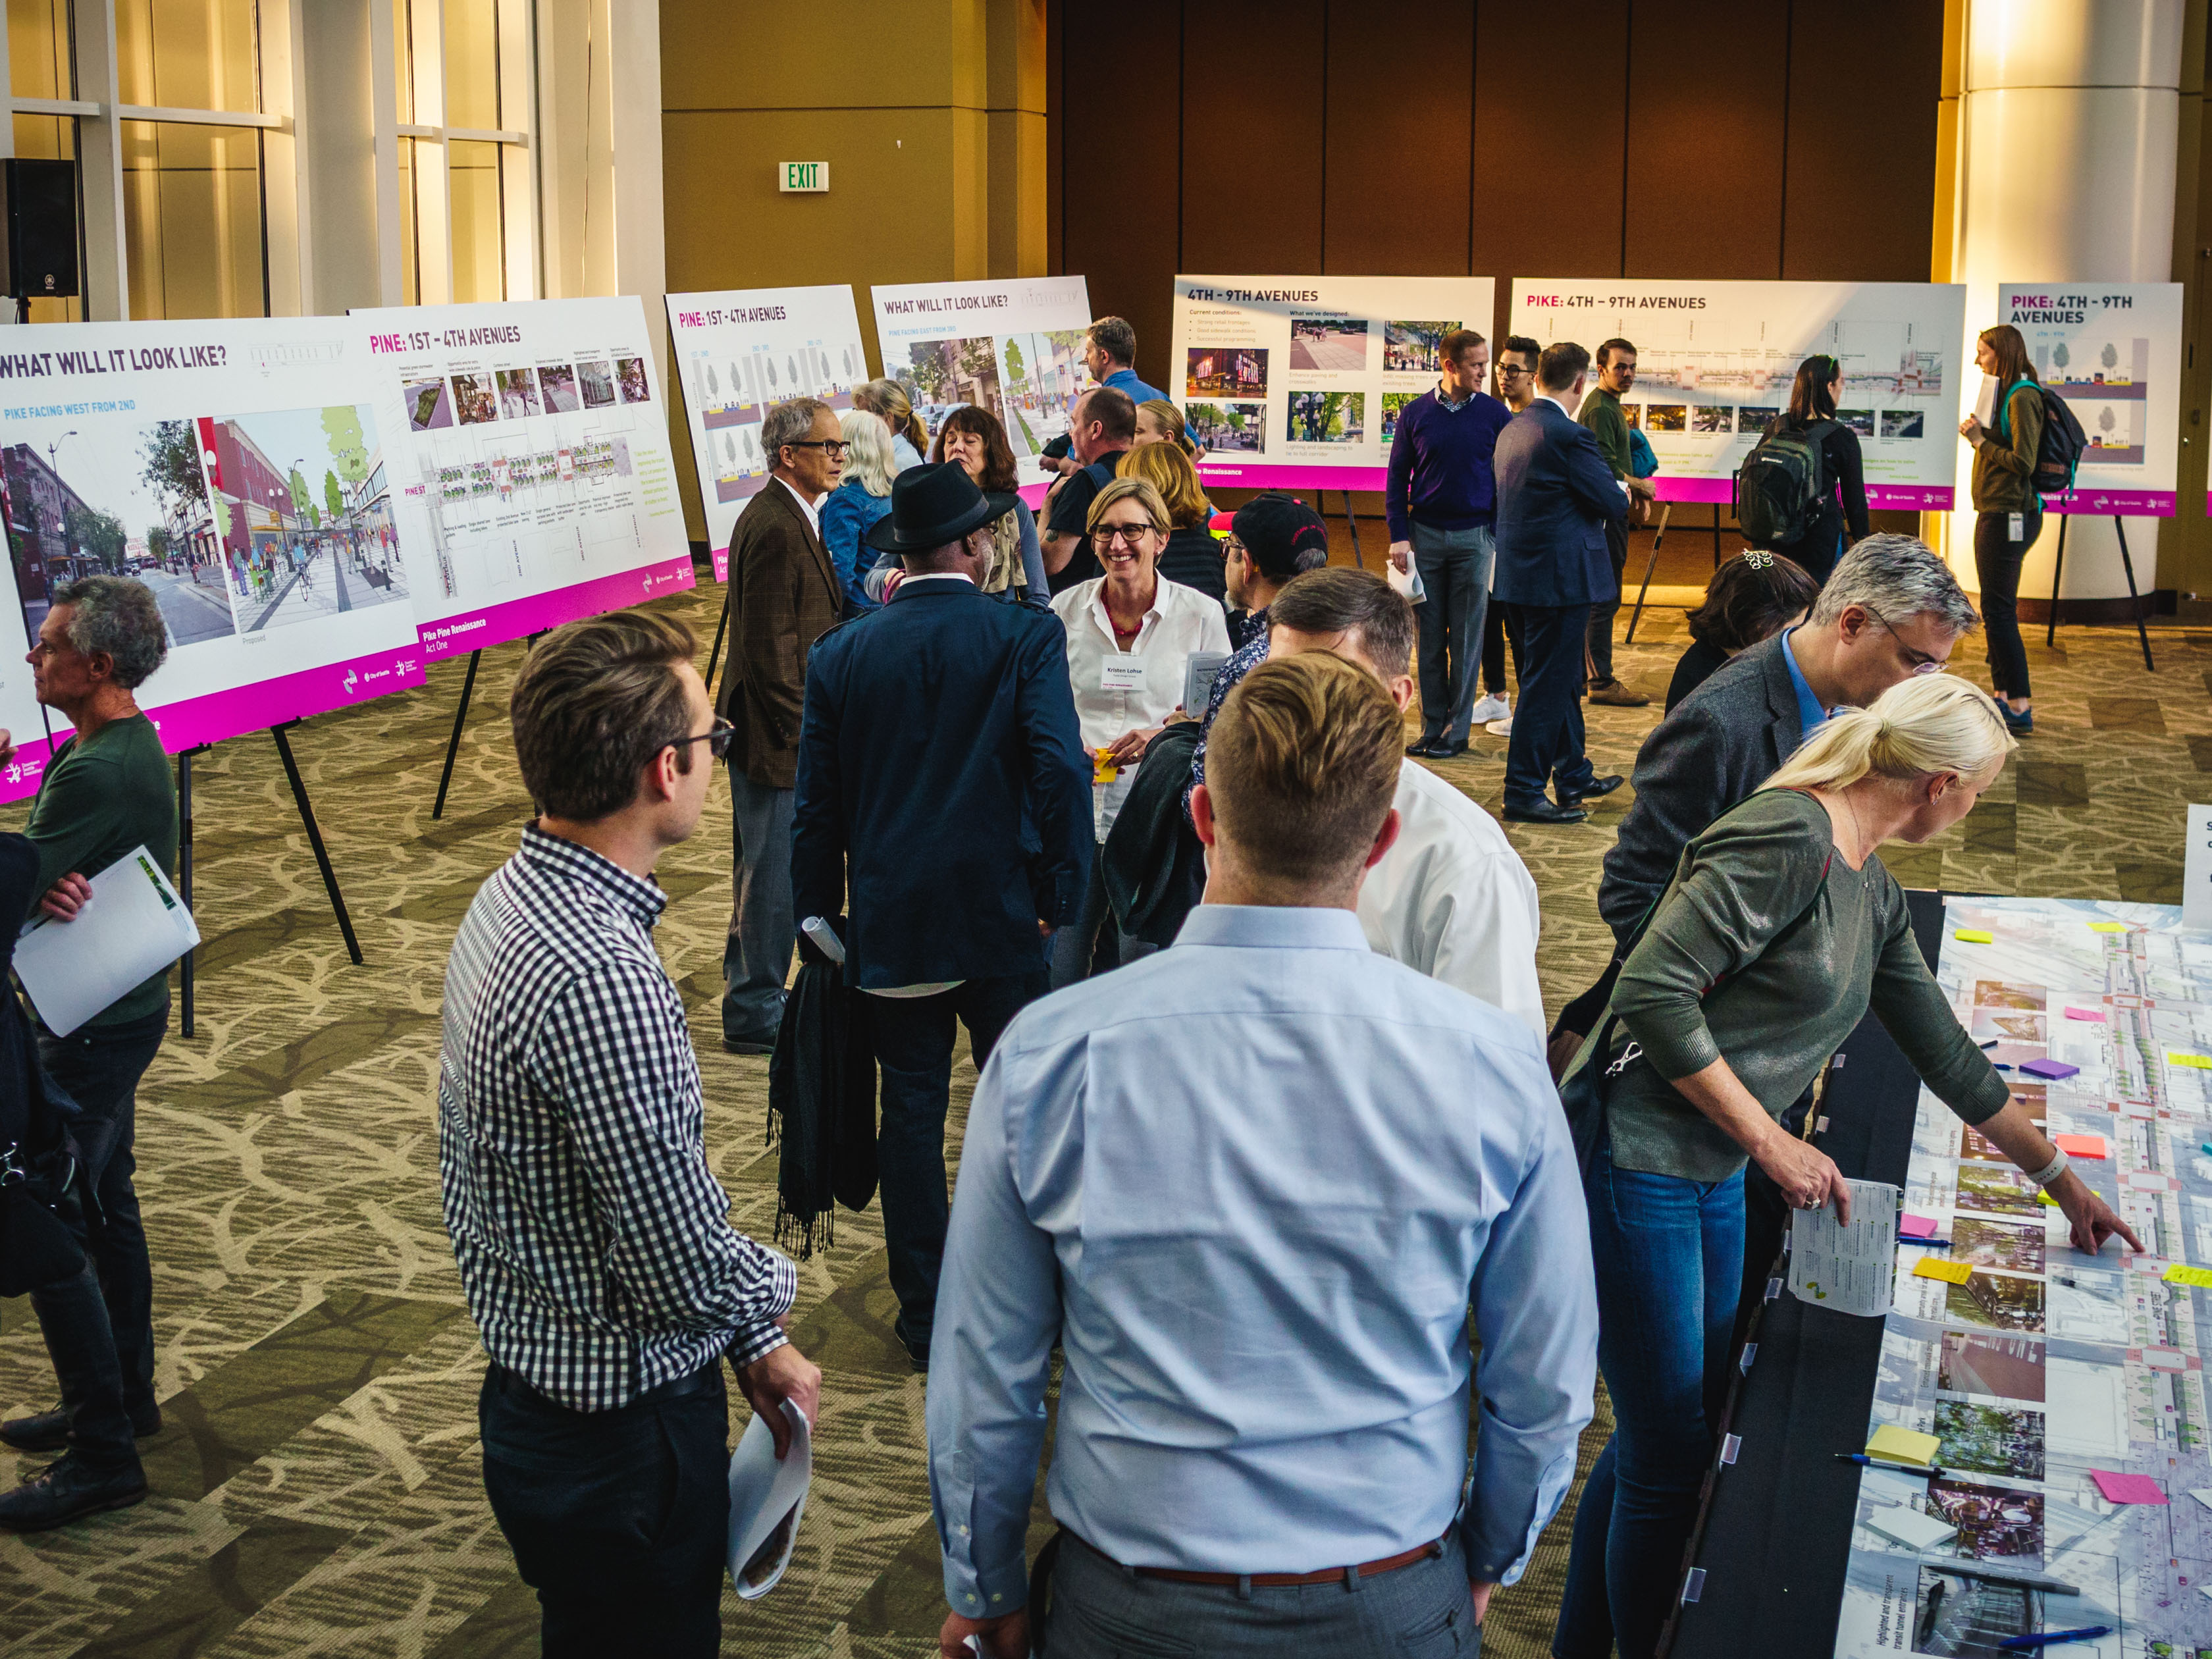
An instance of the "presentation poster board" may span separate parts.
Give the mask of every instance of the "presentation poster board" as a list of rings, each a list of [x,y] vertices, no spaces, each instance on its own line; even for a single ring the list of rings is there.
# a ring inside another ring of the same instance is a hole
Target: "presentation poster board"
[[[375,411],[392,437],[391,493],[403,548],[407,550],[425,661],[479,648],[694,586],[660,386],[641,300],[633,296],[359,310],[347,319],[373,371]]]
[[[767,408],[795,396],[816,396],[842,412],[852,407],[852,390],[868,375],[853,291],[848,285],[828,286],[678,294],[665,295],[671,330],[672,368],[684,396],[716,580],[726,580],[730,534],[744,504],[768,480],[768,465],[759,439]]]
[[[2084,429],[2087,442],[2071,492],[2044,497],[2047,509],[2060,513],[2171,516],[2176,512],[2183,302],[2181,284],[2021,281],[2002,283],[1974,314],[2018,328],[2039,379],[2064,399]],[[1994,410],[1997,387],[1978,374],[1969,378],[1981,396],[1967,408]],[[1962,441],[1959,447],[1962,501],[1972,451]]]
[[[1382,489],[1399,410],[1438,382],[1437,344],[1444,334],[1462,325],[1491,334],[1495,283],[1490,277],[1405,278],[1330,276],[1176,276],[1170,394],[1183,407],[1189,433],[1206,452],[1198,471],[1211,484],[1273,489]]]
[[[374,374],[356,332],[343,317],[32,325],[10,330],[0,351],[0,486],[19,605],[0,608],[0,718],[20,745],[12,764],[0,770],[0,799],[33,793],[50,750],[23,658],[60,588],[90,574],[132,574],[153,590],[169,635],[169,656],[137,695],[172,753],[422,683],[410,553],[386,487],[391,422],[376,404]]]
[[[1019,486],[1036,496],[1052,476],[1039,459],[1043,446],[1066,430],[1068,404],[1092,383],[1083,364],[1084,334],[1092,319],[1085,277],[1077,276],[875,287],[872,293],[884,374],[901,383],[933,439],[951,410],[963,402],[988,409],[1000,418],[1017,460]]]
[[[1514,280],[1510,330],[1547,344],[1571,339],[1593,350],[1609,337],[1630,340],[1638,349],[1637,382],[1622,401],[1631,423],[1642,427],[1659,463],[1655,482],[1660,500],[1726,504],[1732,498],[1734,473],[1772,419],[1785,409],[1799,362],[1816,352],[1838,358],[1846,384],[1838,415],[1859,434],[1869,504],[1875,509],[1942,509],[1952,507],[1956,480],[1960,385],[1974,373],[1963,342],[1966,291],[1962,285],[1728,281],[1683,282],[1608,278]]]

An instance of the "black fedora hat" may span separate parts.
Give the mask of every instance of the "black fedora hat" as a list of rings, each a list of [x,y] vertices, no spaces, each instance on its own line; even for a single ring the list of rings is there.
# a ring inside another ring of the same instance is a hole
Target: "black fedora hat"
[[[960,463],[949,462],[908,468],[895,477],[891,492],[891,511],[867,532],[867,543],[879,550],[898,554],[927,552],[957,540],[1010,512],[1018,498],[1014,492],[981,492]]]

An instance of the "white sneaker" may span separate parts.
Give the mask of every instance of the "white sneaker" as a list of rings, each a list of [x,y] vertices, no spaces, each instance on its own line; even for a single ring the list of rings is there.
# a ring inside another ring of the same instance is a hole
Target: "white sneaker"
[[[1501,694],[1486,694],[1474,705],[1469,717],[1473,723],[1484,723],[1509,718],[1510,706],[1508,699]]]
[[[1484,728],[1491,734],[1500,737],[1510,737],[1513,722],[1510,717],[1505,719],[1495,720],[1487,722]]]

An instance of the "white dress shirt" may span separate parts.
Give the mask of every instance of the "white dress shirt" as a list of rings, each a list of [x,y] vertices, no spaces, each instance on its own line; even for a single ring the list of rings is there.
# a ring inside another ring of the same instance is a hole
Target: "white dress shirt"
[[[1427,769],[1410,760],[1402,763],[1394,804],[1401,817],[1400,838],[1364,879],[1356,913],[1372,950],[1502,1010],[1544,1038],[1547,1029],[1534,961],[1540,927],[1538,893],[1532,878],[1500,827],[1481,806]]]
[[[780,475],[772,475],[792,495],[800,507],[817,541],[821,539],[821,528],[819,513],[816,504]]]
[[[1072,685],[1083,742],[1093,753],[1131,731],[1159,726],[1181,704],[1187,659],[1194,652],[1229,653],[1230,646],[1222,605],[1198,590],[1158,577],[1154,599],[1127,651],[1120,650],[1103,593],[1106,579],[1100,576],[1070,587],[1054,598],[1051,605],[1066,626]],[[1139,769],[1124,765],[1112,783],[1094,785],[1095,830],[1103,844]]]

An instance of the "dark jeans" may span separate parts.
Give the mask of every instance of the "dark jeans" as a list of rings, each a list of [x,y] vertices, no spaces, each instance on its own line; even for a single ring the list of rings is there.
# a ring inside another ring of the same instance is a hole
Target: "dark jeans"
[[[1754,1161],[1744,1170],[1744,1260],[1739,1301],[1729,1351],[1740,1352],[1752,1320],[1764,1303],[1765,1289],[1783,1247],[1783,1237],[1790,1227],[1793,1206],[1769,1176]],[[1802,1134],[1805,1117],[1814,1103],[1810,1087],[1779,1119],[1784,1130],[1794,1136]]]
[[[109,1468],[137,1463],[130,1419],[155,1410],[150,1261],[135,1186],[135,1088],[159,1048],[167,1028],[167,1006],[156,1015],[59,1036],[40,1033],[40,1062],[82,1109],[71,1131],[82,1159],[74,1204],[63,1208],[88,1255],[87,1267],[80,1275],[33,1292],[31,1297],[70,1418],[70,1449],[89,1464]]]
[[[2040,533],[2043,515],[2039,507],[2023,514],[2023,537],[2015,540],[2008,536],[2008,512],[1986,511],[1977,514],[1973,540],[1975,563],[1980,587],[1979,604],[1985,629],[1987,657],[1993,689],[1999,696],[2031,696],[2029,674],[2018,623],[2018,595],[2024,556]]]
[[[730,773],[733,808],[735,901],[724,958],[723,1030],[726,1040],[773,1045],[779,1031],[796,937],[791,866],[795,792],[757,782],[732,767]]]
[[[1522,645],[1520,700],[1514,712],[1504,793],[1505,805],[1527,806],[1544,798],[1547,784],[1556,779],[1563,799],[1572,797],[1592,780],[1592,769],[1584,752],[1584,723],[1580,696],[1590,605],[1521,606],[1517,608]]]
[[[1516,676],[1520,674],[1522,652],[1518,626],[1512,606],[1493,603],[1487,607],[1484,629],[1481,665],[1483,687],[1487,694],[1504,696],[1507,690],[1506,651],[1510,637]]]
[[[1599,1358],[1615,1416],[1615,1433],[1593,1468],[1575,1517],[1566,1585],[1552,1650],[1560,1659],[1605,1659],[1617,1640],[1620,1659],[1649,1659],[1682,1578],[1683,1557],[1726,1391],[1731,1328],[1743,1270],[1742,1176],[1711,1183],[1613,1168],[1608,1145],[1594,1157],[1586,1188],[1601,1321]]]
[[[652,1654],[658,1659],[714,1659],[720,1649],[720,1606],[727,1565],[728,1495],[727,1408],[719,1363],[618,1409],[586,1413],[559,1406],[495,1361],[487,1372],[478,1403],[484,1484],[493,1513],[512,1550],[520,1577],[536,1591],[541,1606],[541,1650],[547,1659],[599,1659],[612,1654]]]
[[[1626,532],[1625,525],[1608,519],[1603,526],[1613,580],[1612,598],[1591,607],[1587,641],[1589,682],[1594,684],[1613,680],[1613,623],[1620,606],[1626,556]]]
[[[1104,848],[1102,842],[1095,850],[1083,905],[1076,921],[1054,932],[1051,945],[1049,988],[1056,991],[1151,954],[1157,947],[1124,935],[1115,919],[1104,878]]]
[[[1492,529],[1485,526],[1451,532],[1415,524],[1411,526],[1413,562],[1425,589],[1425,599],[1415,611],[1419,633],[1419,669],[1424,742],[1462,744],[1468,740],[1474,695],[1477,647],[1484,627],[1494,553]]]
[[[1022,1007],[1047,992],[1047,975],[1042,972],[972,980],[935,995],[908,998],[863,996],[881,1079],[878,1162],[890,1278],[901,1308],[896,1332],[912,1353],[927,1354],[949,1214],[943,1139],[957,1022],[966,1026],[979,1073],[1005,1028]]]

